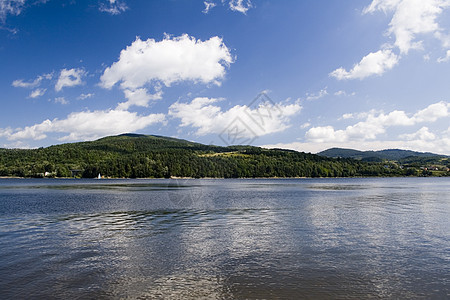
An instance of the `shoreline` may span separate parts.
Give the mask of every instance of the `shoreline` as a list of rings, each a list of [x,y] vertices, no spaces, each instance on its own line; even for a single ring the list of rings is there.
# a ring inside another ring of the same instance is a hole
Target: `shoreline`
[[[118,179],[125,180],[129,180],[133,179],[140,180],[162,180],[160,179],[169,180],[215,180],[220,179],[224,180],[233,179],[247,180],[258,179],[258,180],[265,179],[271,180],[276,179],[347,179],[352,178],[356,179],[371,178],[445,178],[450,176],[359,176],[337,177],[238,177],[234,178],[216,177],[184,177],[172,176],[168,178],[162,177],[154,177],[142,178],[120,177],[106,177],[99,179],[95,177],[93,178],[62,177],[27,177],[5,176],[0,176],[0,179],[40,179],[44,180],[53,179],[71,179],[78,180],[83,179],[106,180],[114,180]]]

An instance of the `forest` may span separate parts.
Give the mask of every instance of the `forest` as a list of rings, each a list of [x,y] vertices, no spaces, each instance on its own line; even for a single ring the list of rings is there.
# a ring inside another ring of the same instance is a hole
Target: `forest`
[[[172,177],[213,178],[305,177],[356,177],[379,176],[450,176],[448,170],[436,173],[411,162],[405,166],[392,161],[377,162],[363,161],[350,158],[332,158],[308,153],[279,149],[267,149],[251,146],[234,146],[224,147],[200,144],[184,140],[160,136],[129,134],[118,135],[88,142],[71,143],[36,149],[0,149],[0,177],[73,177],[94,178],[100,174],[107,178],[168,178]]]

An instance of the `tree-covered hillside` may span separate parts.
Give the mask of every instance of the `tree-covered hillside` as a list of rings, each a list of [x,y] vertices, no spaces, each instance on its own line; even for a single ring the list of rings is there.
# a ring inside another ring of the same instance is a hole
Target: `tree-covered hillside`
[[[366,162],[344,158],[330,158],[317,155],[287,150],[277,149],[272,150],[249,146],[236,146],[224,147],[205,145],[184,140],[165,137],[130,134],[103,138],[96,141],[57,145],[45,148],[27,150],[21,149],[0,149],[0,176],[39,177],[69,177],[74,176],[90,178],[96,177],[99,173],[105,177],[126,178],[136,178],[193,177],[197,178],[210,177],[224,178],[255,177],[337,177],[360,176],[399,176],[406,175],[405,171],[396,164],[376,163]]]

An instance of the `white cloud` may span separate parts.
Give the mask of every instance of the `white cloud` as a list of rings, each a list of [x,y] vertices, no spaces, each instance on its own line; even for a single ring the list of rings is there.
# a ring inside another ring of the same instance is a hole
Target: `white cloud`
[[[230,0],[229,2],[229,6],[231,10],[243,13],[244,15],[251,7],[252,9],[252,4],[250,0],[248,0],[244,2],[244,0]]]
[[[137,113],[120,110],[100,110],[98,111],[89,111],[70,113],[66,119],[62,119],[46,120],[41,123],[14,130],[8,129],[0,129],[0,134],[8,138],[8,140],[22,140],[26,139],[41,140],[47,137],[47,133],[69,133],[59,140],[64,141],[90,140],[109,135],[113,135],[128,132],[132,132],[143,129],[151,125],[164,122],[165,118],[164,114],[160,114],[138,115]]]
[[[62,69],[60,73],[60,75],[57,82],[55,86],[55,90],[57,91],[61,91],[63,87],[70,87],[77,86],[83,84],[82,77],[86,76],[86,72],[82,69],[78,68],[75,68],[71,69]]]
[[[422,127],[422,128],[417,131],[417,132],[410,134],[403,134],[399,136],[401,139],[410,140],[414,140],[431,141],[436,139],[436,135],[429,131],[428,127]]]
[[[148,94],[148,92],[146,88],[140,88],[135,90],[131,90],[125,89],[124,91],[125,97],[129,100],[118,104],[117,108],[122,110],[126,110],[131,106],[135,106],[148,107],[148,105],[149,101],[162,99],[162,92],[160,91],[154,94]]]
[[[52,73],[48,73],[50,74],[45,74],[37,76],[34,80],[30,82],[26,82],[22,79],[20,79],[13,81],[12,86],[16,87],[27,88],[33,88],[37,87],[41,84],[42,80],[47,79],[49,80],[52,79],[53,75]]]
[[[10,128],[0,128],[0,137],[7,137],[11,135],[12,133],[12,129]]]
[[[389,44],[376,52],[372,52],[365,56],[352,70],[348,71],[344,68],[339,68],[330,73],[330,76],[334,77],[339,80],[346,79],[363,79],[372,75],[381,75],[395,66],[403,55],[407,55],[410,49],[423,49],[423,41],[418,39],[418,37],[429,35],[441,41],[442,46],[446,51],[450,46],[450,39],[449,35],[444,33],[442,28],[438,25],[438,18],[446,8],[450,7],[450,1],[446,0],[373,0],[370,5],[365,8],[363,12],[364,14],[382,11],[385,13],[393,13],[387,33],[388,36],[394,36],[395,40],[393,44]],[[395,48],[399,50],[399,55],[391,51]]]
[[[120,83],[120,87],[128,101],[119,103],[118,109],[125,110],[132,106],[138,106],[147,107],[150,101],[162,99],[162,85],[168,86],[172,84],[184,81],[199,82],[206,84],[221,85],[221,80],[225,77],[226,69],[233,61],[229,50],[220,38],[216,36],[204,41],[198,40],[185,34],[178,37],[171,37],[166,35],[164,39],[158,42],[153,39],[142,41],[139,37],[129,46],[121,52],[119,60],[106,69],[100,79],[100,85],[104,88],[112,88],[115,84]],[[155,92],[152,94],[148,92],[148,85],[152,85]]]
[[[431,132],[428,127],[423,127],[416,132],[409,134],[403,134],[398,137],[398,139],[388,140],[341,140],[337,139],[333,140],[324,140],[320,142],[315,141],[284,143],[262,146],[268,148],[281,148],[299,151],[316,153],[333,147],[348,148],[365,151],[372,150],[395,149],[403,149],[417,151],[437,153],[438,154],[450,155],[450,127],[445,131],[439,134]],[[324,137],[329,136],[336,135],[336,131],[330,126],[329,131]],[[339,132],[346,134],[343,130]]]
[[[341,118],[339,118],[339,120],[344,119],[344,120],[346,119],[350,119],[354,118],[354,114],[352,113],[345,113],[347,114],[343,114]]]
[[[29,97],[32,98],[36,98],[44,95],[46,91],[46,89],[44,88],[39,88],[34,90],[30,93]]]
[[[337,131],[331,126],[321,126],[317,127],[314,127],[309,129],[306,134],[306,138],[311,141],[318,143],[320,143],[332,141],[332,142],[339,141],[343,141],[347,139],[346,135],[344,130],[337,130]]]
[[[37,77],[34,81],[30,82],[25,82],[21,79],[13,81],[12,86],[16,87],[27,88],[32,88],[37,87],[40,83],[42,79],[42,78]]]
[[[208,14],[210,10],[216,6],[217,4],[213,2],[205,1],[204,0],[205,10],[204,8],[203,13]]]
[[[45,3],[49,0],[0,0],[0,22],[5,22],[7,16],[10,15],[16,15],[14,16],[20,15],[23,10],[28,6],[44,3]],[[11,31],[15,32],[15,29]]]
[[[45,3],[49,0],[32,0],[34,1],[26,0],[0,0],[0,22],[5,22],[7,15],[18,15],[28,6],[34,5],[42,3]],[[119,14],[127,10],[128,8],[125,2],[120,0],[100,0],[99,7],[100,12],[106,12],[115,15]]]
[[[101,12],[105,12],[110,14],[113,15],[117,15],[121,13],[127,11],[128,7],[124,1],[116,0],[108,0],[108,1],[100,3],[99,9]]]
[[[280,103],[276,104],[269,102],[261,102],[255,107],[250,107],[237,105],[223,112],[220,106],[213,105],[221,100],[219,99],[202,97],[193,99],[190,103],[182,103],[176,102],[169,107],[169,115],[173,117],[181,119],[181,127],[191,126],[197,129],[196,135],[204,135],[213,133],[220,134],[228,128],[233,127],[245,137],[260,136],[283,131],[290,127],[290,118],[301,110],[301,106],[297,103],[284,105]]]
[[[309,101],[313,100],[317,100],[324,97],[328,95],[327,89],[325,86],[325,88],[316,93],[307,93],[306,96],[306,100],[310,100]]]
[[[220,126],[220,124],[215,124],[214,120],[218,115],[222,113],[220,107],[211,104],[215,103],[221,100],[219,99],[203,97],[192,99],[191,103],[181,103],[177,102],[173,104],[169,107],[169,115],[181,119],[181,127],[192,126],[198,128],[197,135],[204,135],[213,132],[217,132],[217,129],[214,129],[215,126]],[[223,128],[222,126],[219,130],[219,133]]]
[[[26,1],[24,0],[0,0],[0,21],[4,22],[8,14],[9,15],[19,15],[24,7]]]
[[[9,135],[8,138],[10,140],[19,140],[26,139],[41,140],[47,137],[45,133],[50,131],[52,127],[52,122],[48,119],[39,124],[36,124],[32,126],[28,126],[22,129],[17,130]]]
[[[105,70],[102,76],[100,85],[105,88],[110,88],[120,81],[122,89],[128,89],[132,90],[143,87],[146,84],[157,81],[169,86],[174,83],[182,81],[189,81],[207,83],[212,83],[218,85],[225,75],[225,67],[232,63],[233,60],[229,50],[220,38],[216,36],[204,41],[198,40],[185,34],[178,37],[172,37],[166,36],[163,40],[158,42],[153,39],[149,39],[143,42],[139,37],[129,46],[121,52],[119,60]]]
[[[311,126],[311,123],[307,122],[303,124],[299,127],[302,129],[303,129],[307,128]]]
[[[443,57],[437,59],[437,62],[441,63],[444,62],[448,62],[450,59],[450,50],[447,50],[446,53],[447,54]]]
[[[64,105],[69,104],[69,102],[63,97],[57,97],[54,99],[55,103],[63,104]]]
[[[450,103],[448,103],[443,101],[429,105],[426,109],[421,110],[414,115],[413,118],[416,123],[423,122],[435,122],[437,119],[449,116],[450,114]]]
[[[349,71],[348,71],[341,67],[333,71],[329,75],[339,80],[350,79],[363,79],[370,76],[375,75],[382,75],[386,71],[391,69],[399,62],[399,57],[395,54],[389,49],[379,50],[379,51],[370,53],[366,56],[357,64]]]
[[[64,132],[71,132],[68,136],[63,137],[61,140],[77,140],[94,139],[103,136],[123,133],[126,132],[134,132],[145,128],[151,125],[164,122],[165,118],[164,114],[152,114],[140,116],[137,113],[120,110],[108,110],[106,111],[101,111],[74,113],[70,114],[66,120],[63,120],[56,124],[56,127],[60,127]]]
[[[222,5],[228,5],[229,9],[233,11],[239,12],[245,15],[249,9],[253,7],[252,4],[251,0],[221,0]],[[216,7],[217,5],[216,1],[212,0],[206,0],[208,1],[204,1],[205,8],[202,12],[206,14],[208,14],[212,8]]]
[[[349,113],[343,114],[341,118],[339,118],[339,120],[346,119],[365,119],[369,117],[370,115],[381,114],[384,112],[377,110],[373,109],[368,112],[353,113]]]
[[[421,123],[431,123],[437,121],[438,119],[450,116],[450,104],[442,101],[430,105],[424,109],[419,111],[410,117],[403,111],[396,110],[386,114],[373,111],[359,116],[365,115],[365,120],[340,130],[336,130],[331,126],[324,126],[312,127],[306,132],[305,136],[308,141],[319,143],[332,142],[365,141],[370,140],[374,140],[381,134],[385,133],[387,128],[395,126],[412,126]],[[355,114],[346,114],[341,118],[346,119],[354,118]]]
[[[79,100],[84,100],[92,97],[95,95],[92,93],[84,94],[83,92],[81,95],[76,98]]]
[[[368,13],[372,13],[376,11],[377,10],[381,10],[385,12],[385,13],[396,8],[402,0],[373,0],[371,4],[364,9],[363,12],[364,14]]]
[[[343,90],[340,90],[334,93],[335,96],[354,96],[357,94],[355,93],[356,92],[348,93],[347,92]]]
[[[390,22],[389,27],[388,34],[393,34],[395,37],[395,46],[398,47],[402,54],[407,54],[410,49],[420,49],[422,46],[422,41],[416,41],[417,35],[422,34],[432,33],[440,35],[441,29],[436,21],[437,17],[441,14],[444,9],[450,6],[450,2],[446,0],[374,0],[364,11],[364,13],[372,13],[379,10],[386,12],[394,11],[393,16]]]

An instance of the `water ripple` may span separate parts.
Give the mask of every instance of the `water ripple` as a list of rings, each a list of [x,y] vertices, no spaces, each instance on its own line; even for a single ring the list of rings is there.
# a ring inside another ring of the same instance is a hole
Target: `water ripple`
[[[105,188],[73,188],[65,181],[62,188],[35,188],[36,182],[27,182],[28,188],[0,189],[0,298],[92,298],[183,299],[279,299],[299,297],[352,299],[371,298],[450,298],[450,244],[448,212],[450,208],[449,183],[438,180],[433,185],[428,181],[380,179],[356,180],[203,181],[172,184],[169,189],[164,181],[153,182],[166,187],[150,189],[147,183],[129,181]],[[198,197],[188,202],[174,202],[175,196]]]

